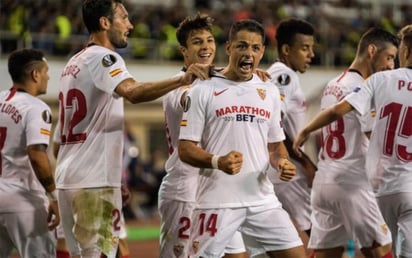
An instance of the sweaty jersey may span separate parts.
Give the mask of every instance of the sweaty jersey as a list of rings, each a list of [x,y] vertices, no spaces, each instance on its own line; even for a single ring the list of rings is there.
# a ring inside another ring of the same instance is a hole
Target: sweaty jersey
[[[412,154],[412,128],[411,124],[412,116],[412,108],[411,104],[412,94],[412,70],[409,68],[400,68],[395,70],[380,72],[373,75],[359,88],[345,98],[356,110],[363,114],[368,112],[373,105],[376,109],[375,125],[371,135],[366,164],[367,171],[371,179],[375,191],[378,196],[402,192],[412,192]]]
[[[300,85],[298,74],[285,64],[279,61],[277,61],[271,65],[267,71],[271,77],[271,81],[279,90],[282,102],[283,121],[285,133],[293,140],[299,132],[304,127],[306,120],[306,112],[307,110],[306,99]],[[295,161],[294,163],[297,167],[297,174],[292,180],[296,180],[303,177],[302,168],[299,162]],[[289,183],[284,181],[280,180],[278,176],[274,176],[270,178],[275,184],[284,183]]]
[[[368,112],[363,116],[355,112],[350,112],[339,119],[321,129],[321,148],[319,152],[318,170],[315,182],[356,185],[370,188],[365,171],[365,162],[369,141],[364,132],[371,132],[373,125],[373,118],[371,112]],[[355,70],[347,69],[337,77],[331,80],[324,89],[321,101],[321,109],[324,109],[337,103],[359,86],[364,82],[364,78]]]
[[[169,157],[165,164],[165,169],[167,173],[163,178],[159,191],[159,197],[163,199],[175,200],[182,201],[195,202],[199,169],[191,166],[189,164],[185,163],[180,160],[177,148],[180,129],[180,124],[183,113],[183,108],[181,104],[181,97],[189,88],[189,86],[183,86],[167,93],[163,98],[163,108],[165,116],[165,122],[169,153]],[[175,76],[184,75],[183,70]]]
[[[229,175],[220,170],[205,168],[200,170],[197,201],[200,208],[220,208],[241,207],[259,205],[266,203],[278,204],[272,185],[267,176],[267,170],[269,165],[268,143],[280,142],[284,139],[284,135],[280,119],[280,101],[278,89],[270,83],[262,82],[255,74],[251,80],[243,82],[237,82],[231,81],[220,75],[209,80],[195,82],[190,90],[185,103],[186,111],[183,115],[179,138],[192,141],[199,142],[203,149],[212,154],[223,156],[233,150],[243,153],[243,164],[240,172],[235,175]]]
[[[0,174],[0,212],[30,211],[35,209],[34,203],[42,199],[47,203],[47,199],[45,194],[45,190],[38,180],[31,165],[27,151],[27,146],[39,144],[49,145],[51,125],[51,113],[50,109],[42,100],[14,87],[12,89],[0,92],[0,149],[1,153]]]
[[[122,159],[124,134],[123,127],[124,121],[123,98],[117,95],[114,91],[118,84],[124,80],[132,77],[127,70],[125,63],[121,56],[115,52],[100,46],[94,45],[84,49],[70,59],[66,65],[61,75],[60,82],[59,103],[60,141],[61,145],[59,151],[56,170],[56,182],[59,189],[102,187],[109,186],[118,187],[121,183]]]

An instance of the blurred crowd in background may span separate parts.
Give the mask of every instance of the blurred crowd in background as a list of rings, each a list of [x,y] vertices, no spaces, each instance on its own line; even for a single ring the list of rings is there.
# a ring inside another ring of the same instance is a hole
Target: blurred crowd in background
[[[305,19],[312,23],[317,30],[317,39],[315,65],[330,67],[346,65],[353,59],[356,49],[356,45],[362,32],[371,26],[380,26],[392,32],[396,33],[399,28],[412,22],[412,4],[405,0],[260,0],[256,1],[248,0],[176,0],[160,1],[128,0],[126,4],[131,22],[134,26],[129,43],[129,47],[120,51],[127,58],[147,59],[157,61],[181,60],[175,33],[178,23],[188,15],[192,15],[198,12],[207,13],[215,19],[214,33],[218,44],[217,63],[226,61],[223,45],[227,38],[228,30],[233,21],[249,18],[256,19],[264,25],[267,35],[267,50],[263,63],[271,63],[276,56],[274,36],[276,32],[276,25],[281,19],[292,16]],[[19,47],[34,47],[42,49],[48,54],[60,56],[65,56],[81,48],[87,39],[87,31],[82,24],[81,5],[81,0],[2,0],[0,4],[0,27],[1,53],[5,54]]]

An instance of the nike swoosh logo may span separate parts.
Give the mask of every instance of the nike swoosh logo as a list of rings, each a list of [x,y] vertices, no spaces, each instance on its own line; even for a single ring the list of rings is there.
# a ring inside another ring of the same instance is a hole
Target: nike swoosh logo
[[[227,90],[229,89],[227,88],[225,89],[220,91],[216,91],[214,92],[214,96],[218,96]]]

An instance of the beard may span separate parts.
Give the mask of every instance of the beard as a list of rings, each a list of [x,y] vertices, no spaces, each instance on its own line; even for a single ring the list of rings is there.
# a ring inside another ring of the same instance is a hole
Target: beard
[[[120,34],[112,31],[110,31],[108,36],[111,43],[115,48],[126,48],[128,44],[127,40],[123,40],[123,39]]]

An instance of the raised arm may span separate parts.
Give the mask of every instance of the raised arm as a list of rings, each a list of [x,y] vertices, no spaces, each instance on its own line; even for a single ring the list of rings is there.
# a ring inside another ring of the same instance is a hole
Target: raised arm
[[[343,100],[338,103],[326,109],[322,110],[319,114],[315,116],[309,124],[299,132],[294,141],[293,145],[293,149],[298,156],[302,156],[302,154],[299,147],[303,145],[303,144],[309,137],[310,133],[323,127],[340,118],[345,114],[355,109],[345,100]]]
[[[153,82],[138,82],[131,78],[125,80],[120,83],[115,89],[116,93],[130,101],[132,103],[136,103],[152,101],[181,86],[190,84],[197,78],[204,80],[210,78],[210,72],[213,66],[204,64],[192,64],[187,70],[185,74],[181,76],[174,77],[167,79],[159,81]]]

